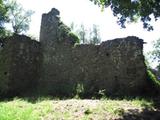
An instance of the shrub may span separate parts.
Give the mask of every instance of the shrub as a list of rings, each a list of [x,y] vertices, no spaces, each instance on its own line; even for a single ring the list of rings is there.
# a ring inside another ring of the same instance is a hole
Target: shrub
[[[79,44],[80,42],[80,38],[79,40],[78,36],[71,32],[70,31],[69,36],[70,38],[74,40],[75,43]]]
[[[152,71],[148,69],[147,72],[147,77],[149,81],[155,90],[159,92],[157,93],[160,93],[160,81],[158,81],[156,77],[152,72]]]

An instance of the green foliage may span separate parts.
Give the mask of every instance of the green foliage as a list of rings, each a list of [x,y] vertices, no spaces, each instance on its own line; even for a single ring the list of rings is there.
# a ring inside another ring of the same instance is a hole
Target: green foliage
[[[79,27],[81,28],[78,30],[78,34],[80,38],[80,40],[83,41],[81,42],[85,44],[89,42],[88,41],[86,37],[86,29],[83,24]]]
[[[154,41],[153,47],[153,51],[151,52],[151,56],[153,60],[157,60],[157,62],[160,62],[160,39],[156,40],[158,41]]]
[[[58,28],[58,37],[61,41],[61,38],[65,39],[63,38],[67,37],[68,33],[70,32],[70,28],[67,26],[62,22],[61,22]]]
[[[153,104],[154,104],[152,100],[148,100],[141,98],[136,97],[135,99],[131,100],[132,104],[137,107],[141,107],[146,108],[153,109]]]
[[[8,18],[7,14],[8,10],[7,6],[5,5],[3,0],[0,0],[0,38],[4,36],[5,34],[4,23],[8,22]]]
[[[3,120],[39,120],[43,114],[46,114],[49,109],[48,108],[49,105],[45,103],[42,104],[44,105],[40,105],[36,104],[37,108],[35,107],[30,103],[29,103],[26,101],[19,99],[15,99],[11,102],[0,102],[0,119]],[[41,106],[46,105],[44,109],[40,112],[39,110],[38,112],[38,108],[39,106],[43,107]]]
[[[31,16],[34,12],[30,10],[27,10],[27,11],[23,9],[22,5],[17,3],[15,0],[10,0],[6,3],[6,7],[7,5],[9,9],[8,10],[9,21],[12,25],[12,28],[15,34],[16,33],[18,34],[24,32],[22,31],[27,32],[25,31],[29,30],[29,24],[31,21]]]
[[[90,34],[91,36],[91,38],[90,43],[93,44],[99,44],[101,41],[99,29],[97,25],[93,25],[93,29]]]
[[[22,5],[17,3],[15,0],[3,0],[5,1],[0,0],[0,38],[8,36],[12,35],[11,34],[11,32],[7,30],[6,29],[4,24],[7,23],[7,24],[11,24],[12,26],[12,31],[15,33],[19,33],[26,32],[29,28],[29,24],[31,21],[31,16],[34,12],[30,10],[27,11],[23,9]]]
[[[156,77],[151,71],[152,70],[147,70],[148,78],[148,79],[152,81],[152,82],[155,86],[160,88],[160,81],[158,81]]]
[[[122,116],[125,112],[126,111],[122,108],[118,108],[113,110],[114,115]]]
[[[84,88],[83,84],[78,83],[76,87],[76,93],[75,97],[76,99],[81,98],[84,93]]]
[[[0,30],[0,38],[5,38],[3,37],[7,35],[6,34],[5,29],[1,27]]]
[[[0,28],[3,27],[4,22],[8,21],[7,20],[7,12],[8,8],[6,7],[3,0],[0,0]]]
[[[105,99],[106,97],[106,93],[105,95],[106,90],[104,88],[103,90],[99,90],[98,93],[98,95],[102,98],[100,99]]]
[[[150,92],[151,95],[156,95],[160,94],[160,81],[158,80],[157,79],[156,74],[155,76],[149,68],[147,71],[147,77],[150,87],[151,88],[149,92]]]
[[[153,62],[156,64],[157,64],[156,69],[156,74],[154,74],[158,77],[160,77],[160,39],[159,39],[153,42],[153,50],[148,53],[148,56],[150,56],[150,58],[152,61]]]
[[[156,110],[153,105],[152,101],[148,101],[144,99],[139,99],[125,100],[127,99],[119,100],[113,100],[109,99],[99,100],[77,100],[73,99],[65,100],[46,99],[35,101],[32,103],[26,100],[17,98],[10,101],[6,101],[0,102],[0,120],[52,120],[62,120],[60,119],[69,120],[76,120],[74,119],[83,120],[88,120],[92,119],[101,120],[105,120],[107,115],[107,119],[121,119],[121,117],[125,114],[127,114],[129,110],[134,111],[133,115],[137,114],[140,120],[142,116],[137,112],[144,112],[143,109],[147,110],[148,108],[151,109]],[[152,112],[151,116],[152,114],[153,116],[153,110]],[[137,111],[136,113],[134,112]],[[148,111],[147,114],[148,116]]]
[[[118,24],[122,26],[121,27],[125,28],[125,23],[128,22],[134,22],[138,20],[139,18],[143,23],[143,27],[147,29],[148,30],[153,30],[153,28],[149,23],[152,19],[150,15],[153,15],[154,17],[153,19],[156,21],[160,16],[160,5],[158,0],[125,0],[89,0],[91,1],[98,5],[102,7],[102,10],[105,7],[110,7],[113,12],[113,15],[117,17],[118,19]]]
[[[88,29],[82,24],[81,25],[77,27],[77,25],[76,25],[72,22],[70,26],[71,30],[77,35],[80,40],[79,39],[79,43],[88,44],[99,44],[101,42],[100,33],[99,27],[97,25],[93,25],[93,27]]]
[[[75,43],[79,44],[80,42],[80,38],[79,40],[78,36],[71,32],[69,34],[70,39],[71,37],[75,42]]]
[[[74,43],[79,43],[80,42],[78,36],[77,36],[73,33],[72,33],[70,28],[64,24],[62,23],[64,22],[61,22],[58,29],[58,39],[61,40],[66,39],[66,38],[73,42]]]

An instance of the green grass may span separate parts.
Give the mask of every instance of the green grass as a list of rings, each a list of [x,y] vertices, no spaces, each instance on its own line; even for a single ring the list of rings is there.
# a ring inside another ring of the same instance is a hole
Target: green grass
[[[38,115],[33,112],[34,110],[34,106],[32,104],[25,101],[19,100],[13,100],[15,101],[7,102],[1,102],[0,105],[0,120],[28,120],[33,119],[31,120],[36,120],[38,119]]]
[[[136,109],[140,110],[146,107],[151,108],[153,108],[153,104],[152,101],[148,101],[143,99],[139,99],[127,100],[128,99],[120,100],[116,100],[106,99],[108,98],[101,100],[82,100],[72,99],[66,100],[44,99],[40,99],[35,102],[29,102],[26,100],[17,98],[11,101],[4,101],[0,102],[0,120],[62,120],[60,119],[67,120],[97,120],[106,119],[107,116],[107,119],[119,118],[123,116],[123,114],[127,112],[127,110],[132,109]]]

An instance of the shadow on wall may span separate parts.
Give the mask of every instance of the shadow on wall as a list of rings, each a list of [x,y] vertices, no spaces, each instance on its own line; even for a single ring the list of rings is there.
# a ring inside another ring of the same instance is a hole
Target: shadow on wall
[[[8,97],[13,96],[21,96],[29,93],[31,95],[33,90],[34,92],[38,83],[38,80],[40,76],[40,66],[41,58],[40,43],[35,41],[28,37],[23,35],[16,35],[16,34],[11,37],[2,40],[6,42],[5,43],[3,46],[1,51],[0,52],[0,94]]]
[[[42,19],[40,35],[40,42],[35,41],[26,36],[17,35],[7,38],[6,44],[0,52],[0,93],[3,94],[7,93],[12,96],[20,95],[24,95],[36,92],[36,94],[43,95],[61,96],[64,97],[79,95],[81,97],[87,97],[107,95],[111,95],[124,96],[128,95],[133,96],[145,94],[149,87],[146,78],[147,78],[146,67],[144,63],[143,48],[143,40],[132,36],[124,38],[120,38],[112,40],[105,41],[99,45],[75,45],[76,40],[75,36],[70,34],[70,30],[60,20],[59,15],[59,11],[54,8],[48,13],[42,15]]]

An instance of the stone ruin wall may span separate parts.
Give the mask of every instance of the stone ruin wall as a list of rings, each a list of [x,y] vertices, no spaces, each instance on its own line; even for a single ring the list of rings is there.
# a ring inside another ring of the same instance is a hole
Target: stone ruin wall
[[[58,96],[72,96],[79,92],[81,95],[86,97],[94,95],[98,95],[98,92],[101,91],[108,95],[136,95],[140,94],[144,92],[147,84],[146,77],[146,67],[144,63],[143,48],[143,40],[136,37],[132,37],[120,38],[103,42],[99,45],[86,45],[88,44],[75,45],[74,37],[70,35],[70,31],[66,31],[69,29],[60,21],[59,15],[59,11],[53,8],[49,13],[42,15],[42,19],[40,35],[40,42],[33,41],[29,37],[16,35],[12,37],[8,38],[7,43],[5,43],[4,47],[0,47],[0,89],[8,91],[12,94],[15,93],[15,95],[22,93],[29,92],[29,90],[38,90],[40,94],[44,94]],[[78,88],[80,91],[77,91]]]
[[[40,74],[40,62],[41,58],[40,43],[35,41],[28,37],[23,35],[13,35],[12,37],[6,38],[5,42],[3,42],[3,47],[1,47],[0,54],[0,83],[1,81],[0,88],[0,94],[2,93],[7,94],[7,96],[21,95],[31,92],[29,93],[33,93],[30,91],[35,91],[32,89],[36,89],[36,85],[37,86]]]
[[[43,73],[41,77],[41,81],[42,85],[46,84],[47,87],[43,86],[45,90],[48,89],[49,93],[55,95],[60,91],[64,95],[72,93],[76,88],[79,84],[83,86],[84,94],[88,95],[97,94],[101,90],[105,90],[106,94],[126,94],[124,95],[132,94],[136,94],[141,93],[145,89],[146,81],[146,67],[144,63],[143,48],[143,40],[136,37],[119,38],[119,39],[110,40],[103,42],[99,45],[90,45],[84,44],[75,46],[70,40],[67,34],[63,35],[59,35],[60,31],[60,25],[62,24],[59,18],[59,11],[53,8],[48,14],[44,14],[42,17],[40,40],[42,46],[43,60],[42,67]]]

